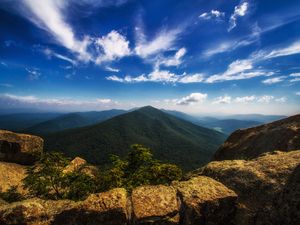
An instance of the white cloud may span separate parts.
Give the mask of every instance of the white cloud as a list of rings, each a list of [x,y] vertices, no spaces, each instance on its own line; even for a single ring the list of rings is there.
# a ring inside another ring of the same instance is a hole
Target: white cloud
[[[191,93],[191,94],[180,99],[176,99],[172,102],[175,102],[175,104],[180,105],[189,105],[197,103],[203,103],[207,98],[207,94],[205,93]]]
[[[298,54],[300,53],[300,42],[299,40],[297,41],[292,43],[284,47],[279,48],[272,50],[263,50],[253,53],[251,57],[253,60],[260,61],[274,58],[279,57],[287,56],[291,55]]]
[[[247,79],[259,76],[266,76],[271,74],[269,73],[264,71],[256,70],[251,70],[253,69],[253,65],[251,60],[236,60],[229,65],[226,71],[220,74],[213,75],[208,77],[205,81],[205,82],[210,83],[218,82],[222,81],[235,80]]]
[[[255,23],[252,27],[252,33],[247,35],[244,37],[237,39],[223,41],[219,43],[213,43],[213,45],[202,53],[203,58],[208,58],[220,53],[229,52],[233,51],[241,47],[247,46],[252,44],[260,40],[261,28]]]
[[[292,77],[300,77],[300,73],[293,73],[289,75]]]
[[[204,80],[204,75],[201,73],[198,73],[194,74],[189,74],[181,76],[178,80],[179,83],[196,83],[203,82]]]
[[[253,94],[252,96],[246,96],[240,97],[236,97],[234,101],[237,103],[246,103],[244,104],[251,102],[252,102],[257,99],[256,98]]]
[[[57,53],[48,48],[45,48],[43,51],[46,56],[50,58],[54,56],[55,57],[65,61],[69,62],[74,65],[76,65],[77,62],[74,60],[68,57]]]
[[[39,100],[34,96],[18,96],[9,94],[5,94],[0,96],[5,97],[6,97],[10,99],[24,102],[29,103],[35,103]]]
[[[16,106],[33,107],[38,106],[38,107],[51,109],[51,110],[59,108],[64,110],[67,109],[74,109],[72,108],[81,109],[91,108],[95,109],[99,107],[108,107],[106,106],[113,107],[118,106],[118,102],[111,100],[112,99],[101,98],[90,100],[81,100],[65,98],[39,98],[35,96],[30,95],[28,96],[22,96],[10,94],[4,94],[0,95],[0,102],[4,104],[9,104],[9,106]]]
[[[270,85],[276,83],[278,83],[284,81],[284,78],[285,80],[286,76],[280,76],[278,77],[270,78],[262,81],[263,84]]]
[[[269,95],[265,95],[258,98],[258,100],[259,103],[270,103],[270,101],[274,99],[274,96]]]
[[[25,69],[28,73],[28,78],[31,80],[38,80],[40,78],[41,74],[38,69],[34,68],[30,69],[31,68],[25,68]]]
[[[220,96],[214,99],[212,103],[213,104],[230,104],[231,102],[231,97],[226,95],[224,96]]]
[[[97,102],[105,104],[111,103],[114,102],[110,99],[96,99],[96,103]]]
[[[300,77],[297,77],[292,79],[291,78],[290,82],[299,82],[300,81]]]
[[[129,46],[129,42],[126,38],[126,37],[114,30],[104,36],[95,40],[95,44],[98,49],[100,53],[96,60],[96,63],[99,64],[106,61],[111,61],[130,55],[131,53]]]
[[[157,61],[157,66],[161,65],[170,66],[177,66],[181,64],[182,62],[182,58],[186,53],[186,49],[184,48],[180,48],[175,54],[173,57],[164,58],[160,59],[160,57]]]
[[[280,98],[276,98],[275,101],[280,103],[284,103],[288,100],[287,99],[286,97],[282,97]]]
[[[291,77],[293,78],[289,81],[291,82],[299,82],[300,80],[300,73],[294,73],[290,74],[290,78]]]
[[[231,16],[230,18],[228,31],[230,31],[235,28],[237,24],[236,23],[238,17],[242,17],[245,16],[248,10],[249,4],[248,2],[243,2],[237,6],[235,6],[235,8],[234,12]]]
[[[46,30],[48,32],[53,36],[56,41],[68,49],[78,54],[79,59],[85,61],[89,61],[91,58],[90,54],[87,51],[87,47],[90,42],[88,36],[81,41],[76,38],[72,28],[65,20],[64,15],[64,11],[67,6],[68,1],[46,0],[41,1],[29,0],[22,1],[25,7],[23,10],[24,15],[30,20],[42,29]]]
[[[120,72],[120,69],[111,67],[110,66],[106,66],[105,68],[107,71],[114,72]]]
[[[172,83],[193,83],[202,82],[204,79],[204,75],[200,73],[191,74],[187,74],[185,73],[181,75],[176,74],[171,72],[167,70],[163,70],[155,69],[152,72],[147,75],[144,75],[144,74],[134,77],[127,75],[124,78],[114,75],[106,77],[107,81],[108,80],[125,83],[129,83],[148,82],[153,82]]]
[[[225,15],[225,13],[223,12],[221,12],[217,10],[211,10],[211,12],[207,12],[203,13],[198,17],[201,18],[199,19],[208,20],[216,18],[214,19],[220,19],[224,17]]]
[[[170,50],[173,48],[182,30],[178,28],[176,29],[166,30],[162,30],[151,40],[146,40],[146,36],[142,27],[136,27],[136,40],[135,53],[139,56],[143,58],[146,58],[155,54],[156,54]]]
[[[280,48],[273,50],[264,56],[264,58],[268,59],[271,58],[279,57],[283,56],[287,56],[291,55],[298,54],[300,53],[300,41],[296,41],[290,45],[283,48]]]
[[[300,96],[300,92],[296,92],[295,94],[299,96]]]

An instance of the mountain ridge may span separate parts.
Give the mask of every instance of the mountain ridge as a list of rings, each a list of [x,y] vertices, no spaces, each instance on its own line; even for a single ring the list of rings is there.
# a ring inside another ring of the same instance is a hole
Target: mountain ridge
[[[109,162],[108,158],[110,154],[115,154],[124,156],[131,144],[137,143],[145,145],[153,150],[154,154],[158,159],[178,164],[188,169],[194,168],[208,161],[219,145],[225,140],[225,136],[221,133],[207,128],[201,127],[184,120],[172,116],[150,106],[146,106],[137,110],[120,115],[95,125],[58,132],[53,134],[45,135],[45,146],[46,150],[60,150],[71,156],[79,156],[84,158],[93,163],[100,164],[105,164]],[[73,140],[77,140],[76,145]]]

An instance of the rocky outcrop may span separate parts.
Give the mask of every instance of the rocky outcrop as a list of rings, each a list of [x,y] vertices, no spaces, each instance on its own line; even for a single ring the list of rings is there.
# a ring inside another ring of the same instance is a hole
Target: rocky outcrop
[[[237,193],[239,197],[238,200],[239,206],[235,218],[235,224],[256,225],[280,225],[284,224],[288,225],[297,224],[300,220],[299,206],[300,204],[300,168],[300,150],[285,152],[276,151],[272,153],[268,153],[256,159],[250,160],[237,160],[215,161],[210,163],[206,166],[194,172],[192,176],[197,176],[202,175],[211,177],[219,181]]]
[[[19,224],[34,225],[39,224],[48,225],[52,224],[59,225],[96,225],[100,224],[111,225],[174,225],[180,224],[187,225],[214,225],[223,224],[228,221],[235,209],[236,194],[220,183],[209,178],[201,176],[190,181],[177,182],[172,186],[157,185],[155,186],[142,186],[133,190],[131,196],[127,198],[127,192],[121,188],[113,189],[107,192],[91,195],[86,200],[78,202],[63,200],[54,201],[50,200],[32,199],[27,200],[10,204],[4,202],[0,204],[0,224]],[[212,218],[214,213],[217,218]],[[192,216],[188,220],[187,216]]]
[[[1,162],[0,163],[0,191],[3,192],[7,191],[7,190],[13,186],[16,186],[18,191],[23,194],[26,193],[24,189],[22,187],[22,180],[25,178],[26,174],[26,167],[18,164],[13,163]]]
[[[87,161],[79,157],[75,157],[70,163],[71,164],[67,165],[63,171],[63,173],[66,173],[79,172],[83,173],[92,177],[95,177],[97,173],[97,167],[93,166],[88,164]]]
[[[195,177],[187,181],[179,182],[174,182],[173,186],[174,185],[177,190],[182,202],[182,214],[181,218],[182,224],[189,225],[195,224],[199,225],[214,224],[231,224],[235,212],[237,199],[237,194],[233,191],[229,189],[219,182],[209,177],[199,176],[200,177]]]
[[[267,124],[247,129],[238,130],[231,134],[221,147],[218,149],[213,158],[213,160],[221,160],[244,159],[252,159],[257,157],[263,153],[278,150],[284,151],[288,151],[300,149],[300,115],[297,115],[290,117]]]
[[[30,165],[39,159],[42,153],[43,149],[43,139],[39,137],[31,135],[23,134],[19,134],[4,130],[0,130],[0,161],[11,162],[20,164],[25,165]]]
[[[179,224],[179,205],[177,201],[177,198],[175,189],[171,187],[162,185],[155,186],[142,186],[137,188],[133,190],[131,198],[132,200],[132,204],[133,218],[134,224],[157,224],[172,225]]]

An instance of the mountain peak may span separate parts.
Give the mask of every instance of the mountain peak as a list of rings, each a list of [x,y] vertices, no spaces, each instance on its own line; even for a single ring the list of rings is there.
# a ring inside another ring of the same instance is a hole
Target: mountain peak
[[[160,111],[160,110],[150,105],[146,105],[148,106],[144,106],[138,109],[139,110],[153,110]]]

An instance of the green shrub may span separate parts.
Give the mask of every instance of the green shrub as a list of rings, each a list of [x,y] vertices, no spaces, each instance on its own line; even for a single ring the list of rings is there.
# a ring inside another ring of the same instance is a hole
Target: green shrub
[[[168,184],[174,180],[180,180],[182,176],[182,172],[180,168],[173,164],[166,164],[154,159],[150,149],[137,144],[131,146],[131,150],[125,158],[123,159],[115,155],[111,156],[112,166],[98,171],[99,175],[94,178],[79,171],[81,170],[67,173],[63,172],[66,167],[71,161],[61,153],[55,152],[45,153],[39,162],[35,165],[27,169],[27,175],[23,181],[23,185],[29,192],[33,196],[48,199],[62,199],[81,200],[93,193],[107,190],[118,187],[122,187],[130,191],[137,186],[151,184]]]
[[[39,163],[27,169],[27,175],[23,181],[24,185],[24,188],[28,189],[30,194],[37,197],[48,199],[67,199],[78,200],[82,199],[95,190],[95,181],[89,176],[80,172],[64,173],[63,170],[70,162],[69,158],[64,157],[62,153],[56,152],[51,152],[44,154]]]
[[[25,199],[23,195],[18,192],[17,187],[18,186],[13,186],[8,189],[8,190],[4,192],[0,192],[0,198],[7,202],[12,203],[10,202],[15,202],[24,200]]]
[[[114,155],[111,157],[112,163],[112,167],[104,171],[99,177],[101,190],[105,190],[117,187],[121,187],[125,188],[130,191],[134,188],[141,185],[154,184],[168,184],[174,180],[180,180],[182,176],[182,172],[180,168],[173,164],[165,164],[153,159],[153,156],[150,149],[138,144],[131,145],[131,150],[125,159],[121,159],[120,157]]]

